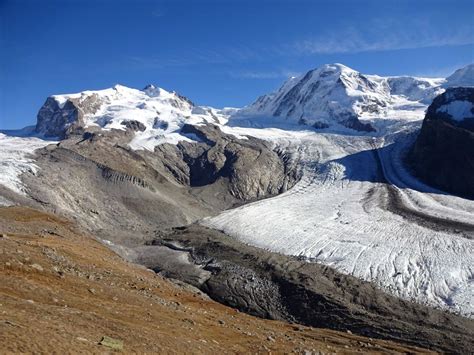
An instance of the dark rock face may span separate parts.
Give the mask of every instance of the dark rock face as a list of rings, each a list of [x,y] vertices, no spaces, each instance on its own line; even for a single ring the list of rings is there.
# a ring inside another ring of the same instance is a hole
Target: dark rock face
[[[129,129],[130,129],[133,131],[145,131],[146,128],[144,124],[138,121],[134,120],[128,120],[126,121],[122,121],[122,125]]]
[[[44,134],[47,137],[55,137],[64,138],[67,128],[79,121],[79,111],[72,101],[67,101],[62,108],[60,107],[55,99],[50,97],[41,108],[37,116],[36,132]]]
[[[80,98],[69,98],[61,107],[54,97],[49,97],[39,111],[37,117],[37,123],[35,131],[42,134],[46,137],[57,137],[61,139],[65,138],[70,134],[81,133],[85,123],[84,120],[84,115],[88,113],[95,113],[99,109],[101,104],[97,94],[93,94],[82,99]]]
[[[363,132],[374,132],[376,131],[374,127],[369,123],[363,123],[354,115],[350,113],[345,114],[347,115],[340,115],[341,123],[344,126],[348,128]]]
[[[445,107],[454,102],[466,102],[474,104],[474,88],[451,88],[441,95],[437,97],[429,107],[418,138],[408,158],[409,162],[418,176],[429,184],[442,190],[468,198],[474,199],[474,112],[461,119],[457,117],[453,117]]]
[[[213,125],[199,126],[185,125],[182,130],[183,133],[192,134],[203,141],[199,144],[183,142],[174,147],[159,145],[154,152],[162,153],[167,166],[178,180],[194,187],[206,186],[223,181],[227,184],[231,195],[241,201],[253,200],[282,192],[289,188],[298,177],[295,169],[290,175],[281,158],[268,143],[251,137],[246,140],[241,140],[229,135],[223,134],[218,127]],[[170,149],[174,148],[174,153],[170,156]],[[176,157],[179,157],[180,161],[176,163]],[[187,166],[183,167],[184,162]]]

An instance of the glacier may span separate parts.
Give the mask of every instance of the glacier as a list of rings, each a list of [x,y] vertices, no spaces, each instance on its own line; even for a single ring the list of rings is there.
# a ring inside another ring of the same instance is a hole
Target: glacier
[[[331,266],[339,271],[374,283],[382,289],[399,297],[444,309],[470,317],[474,317],[474,201],[450,195],[425,185],[410,173],[403,161],[419,130],[428,104],[449,85],[472,83],[472,68],[465,68],[446,78],[384,77],[362,74],[340,64],[332,64],[310,71],[302,77],[288,79],[278,91],[260,97],[252,104],[241,109],[219,109],[196,105],[176,93],[150,86],[140,91],[119,85],[109,89],[62,95],[53,95],[51,99],[59,112],[71,100],[80,106],[84,102],[94,101],[94,107],[80,116],[82,126],[100,130],[125,129],[124,122],[134,120],[144,128],[135,132],[129,144],[132,149],[153,151],[158,144],[197,140],[181,132],[184,124],[203,125],[212,123],[225,132],[241,139],[251,136],[271,142],[276,150],[284,152],[299,162],[302,179],[290,190],[277,196],[242,206],[202,220],[203,225],[224,231],[229,236],[259,247]],[[21,174],[28,169],[34,171],[35,165],[30,153],[52,142],[34,137],[17,137],[0,134],[0,163],[5,174],[0,177],[0,184],[22,194],[26,191],[21,182]]]
[[[292,189],[278,196],[226,211],[217,216],[204,219],[201,223],[252,245],[284,254],[305,257],[308,261],[321,263],[375,284],[398,297],[441,308],[470,317],[474,315],[474,289],[473,284],[474,268],[474,201],[444,194],[421,183],[407,171],[402,161],[404,152],[411,144],[421,122],[400,120],[387,125],[378,125],[379,135],[347,135],[339,133],[294,132],[272,128],[234,128],[238,134],[245,134],[272,141],[277,148],[292,152],[300,162],[303,170],[303,177]]]

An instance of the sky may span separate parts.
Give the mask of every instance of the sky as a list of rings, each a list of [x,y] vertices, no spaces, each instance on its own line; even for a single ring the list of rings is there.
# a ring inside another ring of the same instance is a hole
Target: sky
[[[198,104],[219,107],[241,107],[254,101],[258,96],[277,89],[286,78],[304,73],[326,63],[342,63],[366,74],[445,77],[458,68],[474,62],[474,1],[448,0],[307,1],[289,0],[152,1],[96,0],[0,0],[0,129],[13,129],[35,124],[38,110],[49,95],[108,88],[118,83],[140,89],[150,83],[170,91],[176,91]]]

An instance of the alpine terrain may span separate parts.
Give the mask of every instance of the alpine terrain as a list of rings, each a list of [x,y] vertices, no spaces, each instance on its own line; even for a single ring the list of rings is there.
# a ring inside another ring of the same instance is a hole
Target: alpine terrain
[[[34,330],[33,347],[23,346],[30,330],[29,319],[19,311],[23,302],[37,319],[47,319],[59,345],[63,332],[75,341],[78,351],[97,351],[109,346],[133,352],[167,352],[176,340],[176,333],[159,329],[173,323],[197,352],[292,351],[302,353],[321,351],[362,352],[424,352],[470,353],[473,349],[474,329],[474,63],[445,78],[391,77],[364,74],[338,63],[322,66],[285,81],[279,89],[242,108],[216,108],[198,105],[176,92],[149,85],[140,90],[123,86],[48,97],[38,113],[36,125],[17,131],[0,131],[0,233],[2,282],[0,288],[2,336],[10,344],[6,351],[53,351],[42,345],[43,329]],[[100,335],[85,330],[77,335],[71,324],[87,319],[98,325]],[[230,336],[239,340],[232,349],[227,345]],[[146,339],[159,339],[158,345],[145,345]],[[174,351],[187,351],[184,345]]]

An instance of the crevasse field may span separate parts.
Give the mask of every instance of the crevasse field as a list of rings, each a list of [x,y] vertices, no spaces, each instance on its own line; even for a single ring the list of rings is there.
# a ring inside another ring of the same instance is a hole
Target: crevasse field
[[[328,265],[342,272],[374,283],[383,289],[397,296],[452,311],[470,317],[474,316],[474,284],[473,279],[474,257],[474,201],[448,195],[424,185],[411,175],[402,164],[403,153],[410,146],[421,123],[419,112],[412,120],[402,119],[373,120],[378,132],[377,136],[366,134],[356,135],[347,131],[318,133],[311,131],[294,131],[290,129],[264,128],[223,127],[229,133],[254,136],[272,141],[278,148],[290,151],[300,161],[303,177],[292,189],[278,196],[226,211],[217,216],[201,221],[204,225],[221,230],[231,236],[250,244],[280,253],[305,257],[310,261]]]

